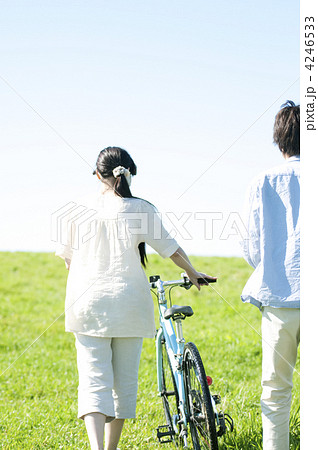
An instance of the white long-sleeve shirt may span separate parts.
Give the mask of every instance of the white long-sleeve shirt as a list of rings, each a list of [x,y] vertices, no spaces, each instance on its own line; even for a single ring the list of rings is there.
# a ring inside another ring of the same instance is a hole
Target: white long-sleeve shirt
[[[284,164],[275,167],[261,174],[252,182],[248,193],[247,206],[247,238],[243,242],[244,259],[255,269],[244,287],[241,298],[245,302],[249,302],[259,307],[266,306],[296,308],[300,308],[300,236],[299,219],[300,197],[300,156],[294,156],[287,159]]]

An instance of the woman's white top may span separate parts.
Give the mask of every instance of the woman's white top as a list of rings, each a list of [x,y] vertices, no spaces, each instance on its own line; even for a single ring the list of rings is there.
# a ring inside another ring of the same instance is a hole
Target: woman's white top
[[[67,283],[65,311],[66,331],[101,337],[155,337],[154,307],[147,277],[141,265],[138,245],[142,242],[148,244],[164,258],[169,257],[178,249],[179,245],[166,231],[154,206],[144,200],[135,198],[122,198],[109,191],[105,193],[87,197],[79,203],[71,203],[67,213],[59,217],[59,242],[56,255],[72,260]]]

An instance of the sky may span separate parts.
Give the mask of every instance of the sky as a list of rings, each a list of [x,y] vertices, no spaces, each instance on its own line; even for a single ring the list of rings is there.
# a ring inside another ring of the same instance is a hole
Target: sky
[[[64,205],[100,188],[92,173],[99,151],[110,145],[125,147],[137,164],[138,172],[132,183],[133,194],[151,201],[161,212],[165,224],[188,254],[234,256],[241,256],[239,243],[244,227],[242,214],[246,190],[253,177],[271,166],[283,163],[282,155],[272,141],[273,118],[287,98],[299,103],[299,2],[294,0],[240,1],[189,0],[133,1],[78,1],[1,1],[0,80],[1,112],[0,171],[1,195],[0,250],[54,251],[55,245],[52,232],[52,215]]]

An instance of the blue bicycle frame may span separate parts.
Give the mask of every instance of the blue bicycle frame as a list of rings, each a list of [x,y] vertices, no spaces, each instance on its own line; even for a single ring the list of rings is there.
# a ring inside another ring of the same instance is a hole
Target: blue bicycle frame
[[[167,309],[167,299],[166,301],[164,286],[170,285],[171,286],[179,284],[185,280],[172,281],[163,283],[160,279],[156,281],[156,285],[158,294],[160,327],[157,333],[156,340],[156,351],[157,361],[162,361],[162,352],[163,338],[166,343],[166,347],[176,385],[177,386],[179,401],[179,420],[178,422],[181,426],[181,436],[184,441],[184,448],[187,448],[187,410],[182,367],[182,362],[185,340],[183,336],[181,319],[176,319],[176,334],[172,323],[172,319],[164,319],[164,314]],[[160,395],[162,391],[162,365],[157,363],[157,371],[158,389]],[[178,436],[179,431],[176,425],[175,416],[173,419],[174,430]]]

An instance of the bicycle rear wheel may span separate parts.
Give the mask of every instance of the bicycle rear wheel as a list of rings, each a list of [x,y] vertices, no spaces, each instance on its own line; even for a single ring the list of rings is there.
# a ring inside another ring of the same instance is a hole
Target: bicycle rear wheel
[[[179,398],[177,389],[171,366],[168,356],[165,343],[163,340],[162,347],[162,389],[161,396],[163,404],[164,412],[167,423],[175,433],[175,434],[172,438],[173,441],[177,446],[179,438],[180,426],[177,422],[179,418],[178,412],[178,408]]]
[[[210,394],[206,378],[204,367],[198,350],[192,342],[186,344],[183,355],[184,373],[184,381],[190,430],[193,447],[195,450],[204,449],[218,450],[217,434],[216,427],[216,420],[212,405]]]

